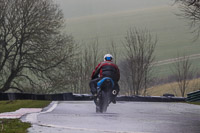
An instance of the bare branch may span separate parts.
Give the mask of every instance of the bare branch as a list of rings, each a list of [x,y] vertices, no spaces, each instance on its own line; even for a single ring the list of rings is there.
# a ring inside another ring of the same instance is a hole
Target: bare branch
[[[188,88],[188,87],[190,80],[189,80],[193,74],[192,67],[192,65],[189,59],[189,57],[183,56],[183,58],[177,58],[177,61],[174,63],[172,71],[175,75],[176,80],[178,84],[180,92],[181,92],[181,96],[184,97],[185,95],[185,93]]]
[[[192,28],[192,33],[195,33],[194,40],[194,41],[198,39],[200,34],[200,1],[198,0],[175,0],[175,4],[176,2],[179,6],[181,13],[179,14],[178,15],[183,17],[189,20],[190,26],[191,30]]]
[[[146,89],[148,84],[150,80],[150,77],[151,65],[154,60],[154,58],[153,54],[157,41],[157,39],[153,40],[151,34],[146,30],[137,30],[135,27],[134,29],[130,28],[126,35],[125,40],[124,46],[126,50],[125,59],[127,60],[124,62],[122,62],[121,67],[126,71],[122,71],[122,76],[124,73],[125,81],[130,85],[128,85],[132,96],[133,95],[138,95],[141,93],[142,89]],[[127,72],[128,70],[128,74]]]
[[[24,85],[28,83],[32,84],[31,86],[33,87],[33,83],[39,82],[40,90],[43,83],[51,82],[52,76],[59,77],[55,74],[60,70],[69,72],[68,70],[64,70],[66,63],[72,59],[69,59],[74,57],[73,52],[75,44],[73,37],[68,35],[63,34],[61,31],[64,25],[64,21],[62,12],[54,2],[53,0],[4,0],[0,2],[0,72],[5,74],[0,76],[0,92],[3,92],[9,89],[12,83],[16,83],[19,77],[25,80]],[[20,84],[14,84],[19,88]],[[32,76],[27,76],[30,74]]]

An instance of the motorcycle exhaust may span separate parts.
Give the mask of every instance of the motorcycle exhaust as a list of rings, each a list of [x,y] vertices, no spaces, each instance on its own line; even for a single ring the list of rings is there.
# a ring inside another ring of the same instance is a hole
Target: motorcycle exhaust
[[[117,95],[117,91],[115,90],[113,90],[112,93],[113,95]]]

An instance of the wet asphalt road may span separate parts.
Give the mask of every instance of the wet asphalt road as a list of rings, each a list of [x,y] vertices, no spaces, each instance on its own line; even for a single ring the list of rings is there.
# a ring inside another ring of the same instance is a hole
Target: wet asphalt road
[[[52,109],[52,108],[46,112],[35,114],[28,119],[29,115],[23,119],[31,121],[33,123],[32,127],[28,129],[28,133],[200,133],[200,106],[183,103],[168,103],[146,102],[119,102],[116,104],[111,104],[108,108],[107,113],[99,114],[95,113],[95,107],[94,103],[90,101],[86,102],[74,101],[70,102],[64,101],[66,102],[58,102],[58,104],[51,104],[56,108]]]

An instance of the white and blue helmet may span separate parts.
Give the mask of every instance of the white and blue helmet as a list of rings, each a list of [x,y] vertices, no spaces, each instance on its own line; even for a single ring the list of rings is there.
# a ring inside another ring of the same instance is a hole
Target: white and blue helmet
[[[112,61],[113,57],[111,54],[106,54],[104,57],[104,61]]]

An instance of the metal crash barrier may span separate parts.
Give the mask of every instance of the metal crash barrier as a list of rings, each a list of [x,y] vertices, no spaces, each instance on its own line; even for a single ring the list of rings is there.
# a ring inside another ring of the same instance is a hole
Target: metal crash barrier
[[[71,100],[80,101],[89,101],[93,100],[93,96],[89,94],[76,94],[70,93],[52,94],[37,94],[19,93],[0,93],[0,100],[42,100],[59,101],[73,101]],[[187,99],[186,98],[180,97],[168,96],[168,95],[166,96],[117,96],[116,100],[119,101],[135,101],[152,102],[183,102]]]
[[[189,102],[200,102],[200,90],[193,92],[187,94],[187,98],[186,101]]]

